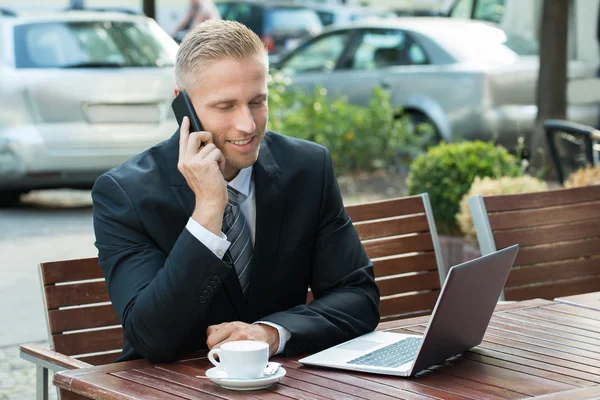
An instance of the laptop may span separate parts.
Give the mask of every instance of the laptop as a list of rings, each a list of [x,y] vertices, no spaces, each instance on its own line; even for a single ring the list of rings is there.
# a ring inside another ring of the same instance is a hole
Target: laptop
[[[372,332],[299,360],[301,364],[399,376],[411,376],[422,370],[443,362],[481,343],[488,325],[518,252],[519,245],[515,245],[453,267],[449,271],[435,306],[424,335],[412,335],[383,331]]]

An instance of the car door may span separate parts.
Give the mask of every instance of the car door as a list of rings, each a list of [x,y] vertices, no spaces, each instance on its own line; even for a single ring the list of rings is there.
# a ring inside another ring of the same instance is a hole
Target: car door
[[[339,43],[341,32],[324,36],[297,52],[285,62],[283,70],[291,71],[294,75],[294,84],[309,90],[314,84],[328,88],[329,93],[346,96],[350,103],[362,106],[367,106],[372,97],[374,88],[378,86],[394,92],[403,86],[402,81],[406,81],[410,75],[418,71],[420,66],[429,62],[424,50],[402,30],[389,28],[367,28],[353,31],[353,35],[346,38],[346,48],[342,50],[334,45]]]
[[[354,32],[350,30],[342,30],[333,32],[319,36],[312,40],[302,45],[280,61],[275,67],[292,77],[291,88],[301,88],[307,91],[312,91],[314,86],[320,86],[330,90],[340,85],[335,80],[336,79],[335,73],[338,63],[345,53],[353,39]]]

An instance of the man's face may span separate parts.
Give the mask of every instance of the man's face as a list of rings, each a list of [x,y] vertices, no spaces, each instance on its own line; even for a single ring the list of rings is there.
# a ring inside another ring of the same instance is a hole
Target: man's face
[[[267,82],[268,68],[263,57],[257,55],[240,61],[230,58],[214,61],[201,73],[199,85],[189,89],[189,95],[204,130],[212,133],[214,143],[222,152],[226,161],[224,176],[226,180],[231,180],[236,176],[240,169],[251,166],[257,159],[260,144],[264,136],[268,119],[267,90]]]

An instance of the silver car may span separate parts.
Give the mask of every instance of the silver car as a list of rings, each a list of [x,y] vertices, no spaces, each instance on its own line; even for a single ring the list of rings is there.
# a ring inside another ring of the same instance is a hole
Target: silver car
[[[533,129],[537,111],[536,102],[536,90],[539,60],[537,43],[524,37],[509,34],[489,24],[474,21],[431,17],[370,20],[328,30],[284,56],[274,67],[292,75],[292,87],[310,89],[315,85],[323,86],[332,94],[343,94],[350,103],[366,106],[376,85],[389,89],[393,103],[404,108],[416,122],[428,122],[433,124],[440,139],[451,141],[459,139],[495,140],[511,149],[515,148],[519,136],[525,135]],[[598,106],[593,103],[573,103],[568,106],[568,120],[594,126],[598,120]],[[573,61],[569,65],[570,81],[593,78],[596,67]]]
[[[173,97],[173,66],[178,45],[151,19],[129,14],[82,11],[72,11],[34,16],[0,16],[0,203],[17,202],[19,194],[32,189],[65,187],[89,189],[100,174],[171,135],[177,127],[169,105]]]

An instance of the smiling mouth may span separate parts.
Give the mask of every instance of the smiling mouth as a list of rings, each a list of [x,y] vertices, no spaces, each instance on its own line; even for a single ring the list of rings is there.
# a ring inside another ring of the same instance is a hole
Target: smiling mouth
[[[255,137],[253,137],[243,140],[235,140],[230,141],[232,144],[241,146],[250,143],[253,139]]]

